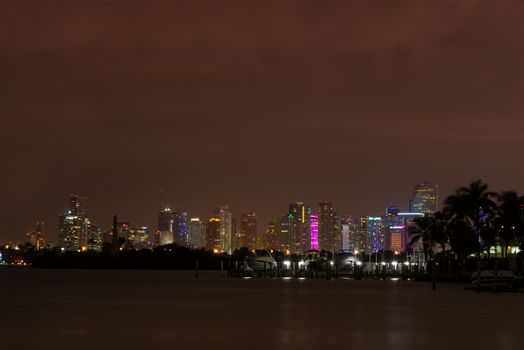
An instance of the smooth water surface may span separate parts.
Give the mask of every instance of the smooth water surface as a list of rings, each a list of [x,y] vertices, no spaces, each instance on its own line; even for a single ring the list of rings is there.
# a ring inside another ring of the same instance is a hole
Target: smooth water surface
[[[270,349],[512,349],[524,348],[524,294],[494,293],[477,293],[463,290],[463,285],[439,284],[435,293],[429,284],[399,281],[310,280],[300,279],[222,279],[219,272],[202,272],[197,280],[192,272],[178,271],[140,271],[0,269],[0,349],[209,349],[213,348]]]

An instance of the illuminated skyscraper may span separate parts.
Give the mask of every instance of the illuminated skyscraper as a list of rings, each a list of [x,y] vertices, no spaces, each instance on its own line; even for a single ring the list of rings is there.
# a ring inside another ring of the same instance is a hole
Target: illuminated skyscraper
[[[26,241],[35,247],[35,249],[39,250],[44,248],[46,243],[45,226],[43,221],[36,222],[36,226],[35,230],[29,231],[26,235]]]
[[[255,212],[246,212],[241,214],[240,223],[239,244],[241,244],[240,248],[241,247],[246,247],[250,250],[257,248],[265,248],[261,246],[258,247],[257,243],[264,243],[256,241],[259,238],[257,232],[257,218]]]
[[[336,213],[331,202],[320,202],[318,211],[319,221],[319,249],[321,250],[336,251],[342,249],[342,241],[340,235],[338,231],[338,218]]]
[[[212,216],[209,220],[206,226],[206,238],[205,245],[206,249],[212,251],[216,252],[220,252],[222,248],[221,245],[220,219]]]
[[[382,251],[384,246],[384,219],[379,216],[367,216],[367,242],[368,252],[375,252]]]
[[[364,246],[362,243],[362,237],[359,223],[351,216],[341,216],[339,220],[339,234],[342,244],[340,250],[347,252],[351,252],[358,251],[362,250]]]
[[[398,217],[399,210],[397,206],[391,206],[386,210],[385,223],[384,250],[395,252],[399,252],[403,251],[403,238],[405,227],[402,222],[399,216]]]
[[[427,182],[421,182],[415,186],[412,199],[409,201],[410,212],[415,212],[427,214],[431,214],[435,213],[438,209],[438,185]]]
[[[232,214],[228,205],[224,205],[215,209],[213,213],[213,218],[218,220],[219,225],[219,241],[215,245],[213,249],[221,252],[225,252],[231,255],[232,249],[232,238],[233,240],[232,231]]]
[[[159,239],[159,245],[173,244],[174,240],[173,232],[165,230],[163,231],[158,231]]]
[[[179,212],[177,211],[174,215],[174,231],[175,243],[180,245],[187,246],[188,244],[188,214],[185,212]]]
[[[198,217],[194,217],[189,220],[188,227],[188,243],[191,248],[201,248],[205,246],[205,235],[206,235],[204,223]]]
[[[174,232],[175,220],[175,214],[171,208],[166,206],[166,207],[159,211],[158,214],[158,228],[157,226],[158,231],[169,231],[173,233]]]
[[[102,249],[102,238],[103,234],[102,230],[98,227],[94,225],[90,225],[87,243],[87,249],[93,251],[101,251]]]
[[[91,223],[87,217],[86,204],[86,199],[75,195],[70,195],[70,206],[67,212],[59,216],[59,240],[61,247],[65,250],[81,250],[84,246],[86,250],[89,230]]]
[[[263,242],[259,242],[258,248],[261,249],[280,250],[277,237],[277,220],[273,220],[275,221],[270,222],[265,232]]]
[[[318,215],[311,215],[310,234],[311,243],[310,244],[310,249],[314,250],[318,250],[319,248],[319,226]]]
[[[291,230],[293,223],[294,218],[291,214],[287,214],[274,220],[275,247],[274,249],[287,253],[290,252],[292,244]]]
[[[292,254],[301,254],[305,251],[311,249],[310,224],[311,209],[308,204],[301,202],[297,202],[289,205],[289,215],[291,215],[292,223],[290,227],[290,250]]]

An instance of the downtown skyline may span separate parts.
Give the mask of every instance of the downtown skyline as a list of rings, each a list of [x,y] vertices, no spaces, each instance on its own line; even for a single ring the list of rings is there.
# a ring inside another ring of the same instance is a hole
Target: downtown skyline
[[[522,341],[524,274],[524,41],[524,0],[328,0],[0,0],[0,311],[0,348],[79,349],[211,348],[294,349],[327,347],[369,349],[518,349]]]
[[[204,215],[195,215],[182,206],[178,197],[176,206],[172,206],[163,198],[157,215],[155,224],[147,225],[122,216],[118,216],[118,230],[134,248],[144,248],[173,243],[196,248],[204,247],[209,250],[232,252],[239,247],[276,249],[295,253],[311,249],[326,249],[347,250],[362,249],[362,243],[349,242],[348,224],[355,224],[364,217],[389,217],[391,212],[404,212],[432,214],[439,209],[439,185],[421,181],[414,186],[407,208],[391,202],[384,211],[369,213],[350,214],[339,211],[337,206],[330,202],[321,201],[318,205],[299,201],[290,203],[287,212],[282,211],[267,221],[262,221],[253,210],[236,212],[227,204],[221,205]],[[68,208],[58,218],[56,234],[52,224],[45,226],[45,221],[38,221],[35,229],[27,230],[26,239],[36,245],[39,236],[43,235],[46,243],[69,250],[100,250],[103,242],[111,242],[111,227],[102,226],[90,215],[89,198],[71,193]],[[394,250],[404,250],[407,243],[403,235],[402,247],[392,248]],[[390,240],[388,232],[388,238],[379,243],[380,248]],[[291,225],[287,229],[279,225]],[[294,217],[293,223],[288,220]]]

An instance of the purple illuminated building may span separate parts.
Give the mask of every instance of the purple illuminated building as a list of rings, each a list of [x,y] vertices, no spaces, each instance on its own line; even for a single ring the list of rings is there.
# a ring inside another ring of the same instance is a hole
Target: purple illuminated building
[[[319,249],[318,238],[318,215],[311,215],[310,233],[311,241],[311,250],[317,250]]]

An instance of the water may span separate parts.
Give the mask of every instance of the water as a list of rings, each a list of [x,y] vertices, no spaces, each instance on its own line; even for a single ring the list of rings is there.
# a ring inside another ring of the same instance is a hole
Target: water
[[[274,280],[221,278],[219,272],[202,272],[197,280],[193,273],[176,271],[115,271],[4,269],[0,271],[0,349],[207,349],[214,348],[271,349],[324,348],[361,349],[519,349],[523,343],[524,294],[478,293],[462,290],[463,285],[439,284],[433,293],[430,284],[398,281],[374,281],[286,279]]]

